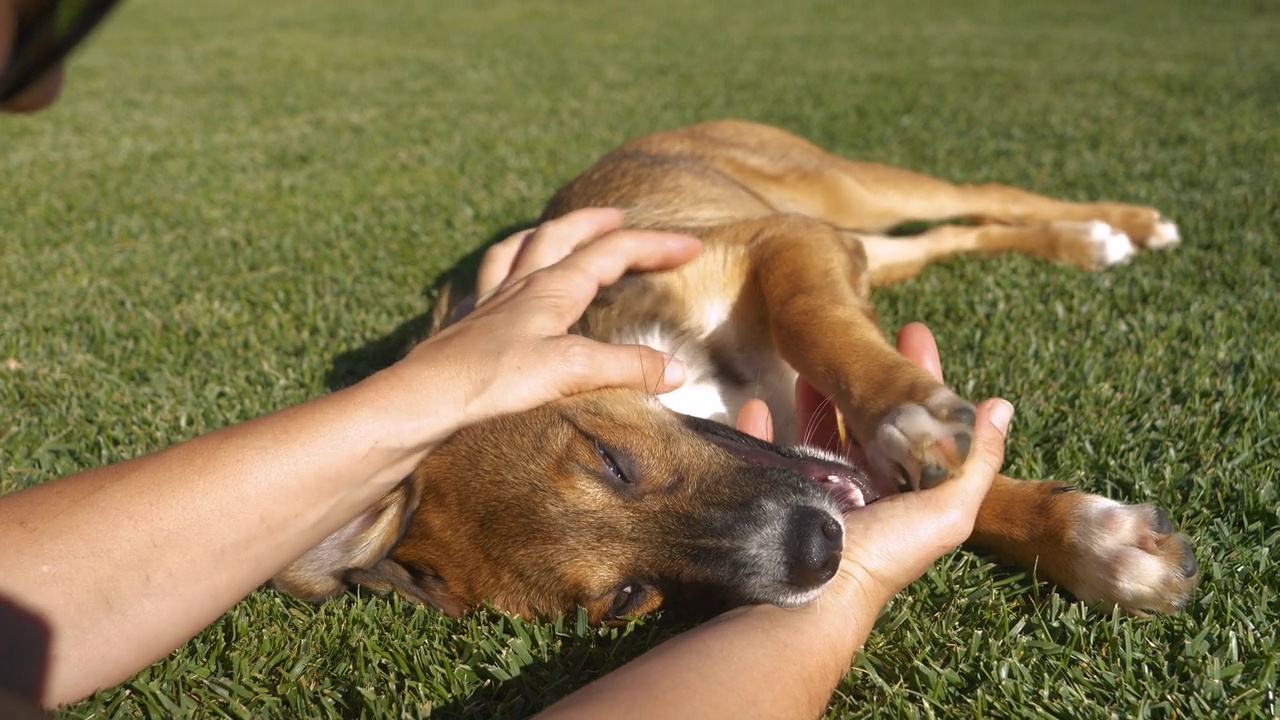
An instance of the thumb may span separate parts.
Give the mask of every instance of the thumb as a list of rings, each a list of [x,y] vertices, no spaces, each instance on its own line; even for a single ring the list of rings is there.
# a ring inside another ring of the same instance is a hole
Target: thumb
[[[617,345],[591,340],[577,336],[564,336],[564,340],[572,342],[574,347],[563,360],[566,373],[563,394],[567,395],[610,387],[628,388],[658,394],[668,392],[681,386],[685,382],[686,372],[684,364],[673,356],[643,345]]]
[[[964,507],[980,505],[1003,463],[1006,439],[1014,408],[1008,401],[1000,398],[992,398],[978,404],[972,445],[967,459],[954,479],[941,485],[933,490],[946,490],[944,502],[959,507]]]

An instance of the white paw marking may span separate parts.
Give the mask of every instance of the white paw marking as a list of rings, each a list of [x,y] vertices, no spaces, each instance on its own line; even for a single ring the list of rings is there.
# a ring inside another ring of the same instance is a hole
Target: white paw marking
[[[1177,245],[1180,241],[1180,236],[1176,224],[1171,221],[1165,220],[1157,224],[1156,229],[1147,242],[1147,247],[1151,249],[1161,249],[1171,247]]]
[[[1136,250],[1128,235],[1105,222],[1095,220],[1088,223],[1087,231],[1093,246],[1095,260],[1099,266],[1109,266],[1124,262],[1135,254]]]
[[[1090,496],[1084,505],[1075,540],[1083,550],[1075,568],[1078,586],[1068,588],[1080,599],[1090,604],[1117,605],[1129,611],[1154,610],[1171,613],[1185,605],[1196,578],[1184,576],[1182,552],[1188,552],[1181,537],[1170,538],[1168,547],[1158,546],[1152,507],[1127,505],[1099,496]]]

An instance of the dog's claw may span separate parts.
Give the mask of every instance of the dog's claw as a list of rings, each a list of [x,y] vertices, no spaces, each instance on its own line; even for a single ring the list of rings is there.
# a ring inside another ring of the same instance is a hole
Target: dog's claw
[[[894,468],[893,477],[898,486],[902,488],[912,487],[914,490],[912,479],[905,467],[899,463],[894,463]]]
[[[873,472],[889,478],[906,478],[898,484],[916,489],[933,487],[943,482],[968,456],[972,443],[972,433],[976,419],[975,407],[946,388],[936,388],[924,403],[908,403],[894,408],[880,421],[874,440],[867,448]]]
[[[937,486],[947,478],[948,474],[948,470],[940,465],[931,464],[923,466],[920,476],[920,486],[925,489]]]
[[[1168,534],[1173,532],[1173,526],[1171,521],[1167,514],[1159,508],[1153,508],[1154,522],[1154,532],[1161,534]]]
[[[954,422],[972,427],[976,424],[976,408],[966,403],[955,407],[951,410],[949,419]],[[968,439],[966,435],[966,445],[962,455],[967,455]],[[957,436],[957,446],[960,440]]]
[[[972,436],[970,432],[960,432],[954,438],[956,451],[961,463],[967,458],[971,448]],[[976,418],[970,421],[970,427],[976,420]]]
[[[1198,562],[1194,554],[1189,550],[1184,554],[1180,568],[1181,572],[1185,578],[1195,578],[1198,574]]]

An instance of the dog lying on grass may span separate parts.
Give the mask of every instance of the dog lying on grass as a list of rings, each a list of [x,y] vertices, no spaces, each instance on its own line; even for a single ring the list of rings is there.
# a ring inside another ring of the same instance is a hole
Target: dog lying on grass
[[[839,565],[846,513],[891,493],[942,483],[969,453],[975,407],[894,351],[873,320],[870,289],[911,277],[935,259],[962,252],[1024,252],[1094,270],[1122,262],[1138,251],[1177,244],[1177,228],[1152,208],[1110,202],[1068,203],[1002,185],[957,185],[902,169],[843,159],[778,128],[729,119],[645,136],[616,149],[559,191],[544,211],[542,222],[588,206],[623,208],[627,227],[684,232],[703,239],[699,258],[673,271],[629,276],[601,292],[574,331],[602,341],[646,344],[680,357],[689,370],[685,386],[661,397],[625,390],[595,391],[465,429],[431,453],[401,486],[278,575],[276,586],[303,599],[322,600],[354,584],[405,595],[455,617],[483,603],[529,617],[549,617],[583,605],[594,622],[644,614],[664,605],[706,613],[753,602],[796,606],[816,599]],[[1186,603],[1197,581],[1197,563],[1187,541],[1155,506],[1126,505],[1056,482],[999,477],[982,505],[969,545],[1055,581],[1083,601],[1136,613],[1176,611]],[[778,438],[795,438],[793,389],[798,374],[833,401],[849,434],[867,451],[866,469],[823,451],[763,442],[728,427],[748,398],[762,397],[772,409]],[[907,222],[966,218],[972,225],[938,225],[913,238],[887,237],[885,231]]]

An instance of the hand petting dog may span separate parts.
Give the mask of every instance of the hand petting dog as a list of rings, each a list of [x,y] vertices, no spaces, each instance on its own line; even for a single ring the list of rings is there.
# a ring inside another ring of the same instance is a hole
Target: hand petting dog
[[[883,603],[926,571],[931,563],[956,548],[970,536],[978,510],[1002,463],[1004,442],[1014,409],[1006,400],[995,398],[979,404],[973,449],[957,477],[934,488],[889,497],[845,515],[845,544],[842,570],[853,575],[864,590],[874,589],[874,597]],[[855,443],[841,444],[834,406],[801,377],[796,386],[797,424],[808,443],[843,454],[863,467],[868,467],[862,449]],[[931,331],[922,323],[910,323],[899,332],[896,346],[905,357],[934,376],[940,383],[943,379],[939,352]],[[755,399],[742,408],[737,423],[739,429],[772,442],[772,423],[767,406]]]
[[[435,379],[444,371],[456,380],[458,407],[465,408],[462,426],[495,415],[530,409],[572,394],[608,387],[623,387],[661,393],[679,387],[684,381],[684,366],[673,357],[643,345],[613,345],[565,333],[579,318],[601,288],[618,280],[625,272],[669,269],[691,260],[702,247],[697,239],[680,234],[620,229],[624,216],[617,210],[600,208],[578,211],[510,237],[488,249],[479,272],[475,309],[456,323],[420,344],[402,361],[412,366],[420,361],[432,365]],[[448,400],[437,396],[430,399],[434,405]]]

